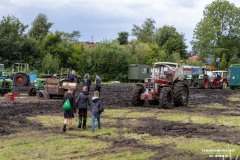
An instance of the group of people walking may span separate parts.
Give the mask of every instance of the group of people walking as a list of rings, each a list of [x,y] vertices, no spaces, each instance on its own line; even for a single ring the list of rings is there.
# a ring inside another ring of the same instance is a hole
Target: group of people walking
[[[76,100],[73,94],[73,90],[69,89],[65,94],[63,100],[63,104],[67,102],[68,99],[69,101],[71,106],[69,110],[64,110],[64,121],[63,130],[65,133],[68,125],[70,131],[71,129],[72,131],[72,118],[74,118],[74,114],[78,111],[78,115],[79,121],[78,128],[81,128],[86,129],[87,119],[87,114],[88,108],[91,112],[92,118],[92,130],[94,133],[95,127],[95,120],[96,118],[98,122],[98,126],[99,130],[101,128],[100,115],[104,110],[104,106],[103,105],[102,100],[100,100],[101,82],[101,78],[98,76],[96,76],[95,83],[96,85],[95,90],[92,98],[91,95],[90,90],[91,82],[89,74],[84,75],[83,86],[82,93],[81,91]]]

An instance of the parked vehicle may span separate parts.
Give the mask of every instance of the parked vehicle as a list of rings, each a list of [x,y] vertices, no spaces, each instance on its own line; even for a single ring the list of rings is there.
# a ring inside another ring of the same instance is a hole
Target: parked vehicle
[[[17,89],[13,89],[13,81],[11,79],[8,78],[4,79],[0,79],[0,93],[2,97],[4,94],[11,93],[16,97],[20,96],[19,95],[19,91]]]
[[[230,89],[235,89],[240,87],[240,64],[235,64],[237,65],[232,65],[229,70],[229,83]]]
[[[191,66],[191,73],[187,75],[185,73],[185,76],[187,80],[189,87],[199,88],[203,88],[205,89],[209,88],[210,79],[205,68],[206,67]]]
[[[150,105],[159,105],[159,107],[166,108],[170,108],[174,105],[173,104],[176,106],[186,106],[188,105],[189,95],[189,88],[187,82],[184,78],[183,66],[179,65],[178,63],[164,62],[157,62],[153,64],[151,78],[145,78],[145,81],[143,85],[138,84],[134,89],[132,92],[131,97],[131,104],[134,106],[142,106],[147,100]]]
[[[138,82],[136,81],[141,81],[143,82],[145,78],[151,77],[150,76],[151,72],[150,74],[151,67],[149,65],[143,64],[131,64],[129,65],[128,74],[128,80]]]
[[[210,88],[215,88],[226,89],[228,87],[229,81],[229,75],[228,71],[220,70],[216,71],[212,71],[212,74],[210,82]]]
[[[14,73],[14,77],[13,80],[15,85],[18,86],[28,86],[30,83],[30,76],[28,75],[29,71],[29,67],[28,63],[15,63],[15,65],[16,73]]]

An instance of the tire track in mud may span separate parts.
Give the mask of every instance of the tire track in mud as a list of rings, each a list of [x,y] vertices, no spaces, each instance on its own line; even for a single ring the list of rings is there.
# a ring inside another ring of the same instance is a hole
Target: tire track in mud
[[[42,115],[52,113],[57,113],[62,112],[61,107],[61,100],[55,100],[41,101],[37,100],[29,103],[14,103],[12,106],[5,102],[0,103],[0,118],[1,116],[0,125],[0,135],[10,134],[15,131],[10,126],[12,122],[16,122],[20,124],[25,123],[26,116],[31,116]],[[102,85],[101,97],[103,101],[106,108],[113,108],[130,107],[130,99],[132,90],[135,85],[131,84],[110,84],[108,85]],[[211,89],[206,90],[202,89],[190,89],[190,95],[189,104],[192,105],[206,104],[215,103],[221,103],[226,105],[230,104],[228,98],[230,94],[237,93],[237,91],[223,90],[215,89],[217,90]],[[176,109],[196,112],[194,108],[183,107],[179,107]],[[92,95],[94,91],[94,86],[92,85],[90,90]],[[150,106],[146,104],[144,107],[150,108],[152,107],[156,108],[156,106]],[[212,110],[213,114],[218,111]],[[234,105],[239,105],[236,101]],[[81,85],[79,88],[81,91]],[[18,127],[17,125],[13,127]]]

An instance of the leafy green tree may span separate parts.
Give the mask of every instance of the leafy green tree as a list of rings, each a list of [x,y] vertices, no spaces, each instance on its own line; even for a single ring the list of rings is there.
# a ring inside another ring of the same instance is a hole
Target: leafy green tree
[[[191,42],[194,52],[199,53],[201,57],[205,57],[209,54],[213,54],[216,57],[222,57],[224,53],[228,63],[231,57],[237,56],[240,46],[240,9],[233,4],[226,0],[214,0],[211,4],[206,6],[204,11],[202,20],[197,24],[194,30],[193,40]]]
[[[131,53],[127,50],[125,46],[121,45],[118,42],[115,41],[111,42],[106,42],[98,43],[94,48],[90,48],[88,49],[88,53],[84,53],[88,55],[85,62],[88,66],[84,69],[86,69],[86,72],[93,74],[99,74],[105,81],[110,80],[123,80],[127,78],[128,68],[129,64],[131,63],[133,59]]]
[[[135,60],[135,63],[142,64],[147,64],[151,54],[152,50],[149,44],[140,42],[138,41],[132,41],[131,44],[130,51],[133,55]]]
[[[45,73],[59,73],[60,65],[60,60],[58,56],[54,56],[49,53],[47,53],[44,58],[42,64],[42,72]]]
[[[71,32],[73,33],[68,33],[57,31],[54,33],[49,33],[44,39],[42,44],[43,48],[43,52],[46,54],[47,53],[49,53],[54,56],[58,56],[60,59],[60,63],[61,67],[69,67],[66,65],[69,65],[70,61],[68,61],[69,59],[75,57],[78,52],[74,46],[73,46],[78,40],[79,35],[80,37],[80,32],[76,31]]]
[[[49,22],[48,23],[48,19],[46,15],[42,13],[39,13],[35,20],[33,21],[32,26],[28,34],[29,34],[30,37],[37,40],[38,41],[42,41],[45,36],[49,33],[49,29],[52,27],[53,23]]]
[[[118,38],[117,39],[121,45],[125,45],[128,44],[128,40],[129,34],[128,32],[119,32],[118,34]]]
[[[158,44],[161,49],[166,50],[167,54],[169,54],[170,57],[173,53],[177,52],[179,53],[181,58],[187,58],[187,53],[186,49],[187,47],[184,41],[184,35],[177,32],[175,27],[171,26],[169,26],[165,25],[157,30],[155,38],[156,43]]]
[[[227,69],[228,65],[228,63],[227,63],[225,54],[223,54],[220,64],[222,70],[223,68],[224,70]]]
[[[0,54],[3,61],[1,62],[3,63],[7,66],[9,66],[15,61],[21,61],[22,55],[20,51],[23,43],[25,29],[27,28],[27,25],[25,25],[19,21],[19,19],[13,16],[6,16],[8,17],[3,17],[3,18],[0,22]]]
[[[138,39],[139,41],[144,43],[148,43],[153,41],[153,39],[155,32],[155,20],[151,19],[152,18],[147,18],[141,26],[135,25],[134,23],[132,30],[132,35],[137,37],[137,41]]]

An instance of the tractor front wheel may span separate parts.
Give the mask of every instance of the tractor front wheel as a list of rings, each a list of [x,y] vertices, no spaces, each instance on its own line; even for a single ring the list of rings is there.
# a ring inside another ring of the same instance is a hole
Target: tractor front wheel
[[[144,88],[141,86],[136,86],[133,90],[131,96],[131,102],[132,106],[143,106],[144,102],[144,100],[141,100],[141,95],[144,91]]]
[[[169,109],[173,107],[173,97],[172,92],[170,87],[163,87],[160,93],[159,102],[160,107],[163,108],[167,108]]]
[[[189,95],[189,88],[187,84],[182,82],[178,82],[174,85],[173,90],[173,95],[174,105],[177,106],[186,106],[188,105]]]
[[[35,87],[30,87],[32,88],[29,88],[28,92],[28,96],[36,96],[37,95],[37,91],[36,91]]]

